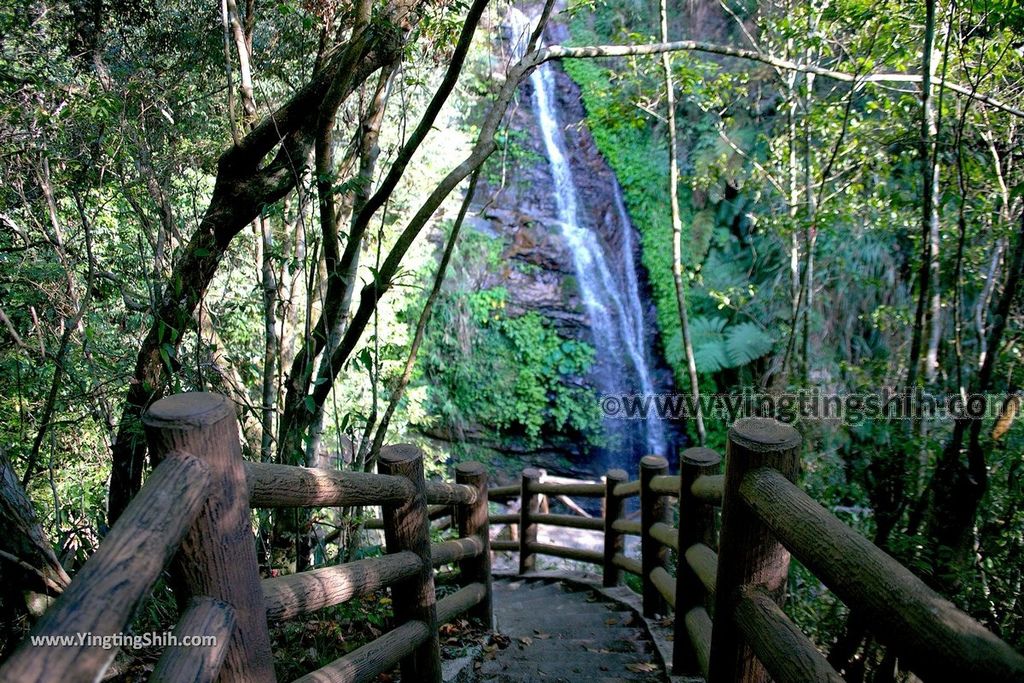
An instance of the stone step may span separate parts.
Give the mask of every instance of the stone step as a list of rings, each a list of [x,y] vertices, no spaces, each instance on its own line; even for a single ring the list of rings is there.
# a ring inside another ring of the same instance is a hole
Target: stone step
[[[619,655],[602,655],[600,656],[585,656],[578,659],[564,659],[560,661],[546,661],[496,660],[484,663],[477,672],[481,676],[517,676],[519,681],[552,680],[567,680],[573,683],[590,682],[596,678],[607,677],[639,681],[656,681],[662,678],[660,667],[656,667],[649,671],[631,671],[625,667],[630,664],[655,666],[636,657],[629,658]]]
[[[559,581],[524,578],[494,582],[494,605],[497,630],[509,638],[507,646],[491,653],[476,666],[473,680],[482,683],[516,683],[539,682],[596,683],[622,681],[665,681],[666,677],[654,647],[636,614],[592,590]]]

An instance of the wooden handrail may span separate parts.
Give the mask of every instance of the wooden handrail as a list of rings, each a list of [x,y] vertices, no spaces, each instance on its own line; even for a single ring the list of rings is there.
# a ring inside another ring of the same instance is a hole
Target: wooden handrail
[[[173,631],[178,643],[166,646],[149,679],[149,683],[178,683],[185,681],[192,683],[214,683],[217,679],[225,657],[230,637],[236,625],[235,611],[231,606],[222,601],[207,597],[199,597],[192,600]],[[197,647],[183,645],[183,639],[195,637],[200,634],[210,638],[210,644]]]
[[[513,485],[499,486],[488,489],[488,496],[490,500],[494,501],[511,498],[516,498],[520,496],[521,492],[520,485],[515,484]]]
[[[582,562],[600,565],[603,564],[603,554],[598,551],[549,544],[535,543],[531,543],[529,549],[532,554],[542,554]]]
[[[446,505],[430,505],[428,508],[428,519],[435,521],[441,519],[449,518],[452,513],[452,506]],[[366,520],[362,525],[364,529],[373,530],[378,530],[383,529],[383,518],[372,518]],[[434,528],[444,528],[445,525],[435,525]]]
[[[640,484],[639,480],[634,480],[626,482],[617,485],[614,490],[614,494],[619,497],[630,497],[639,495],[640,491]]]
[[[596,483],[562,483],[538,481],[530,483],[529,492],[533,494],[560,495],[582,497],[604,497],[605,493],[605,488],[604,484]]]
[[[123,632],[127,623],[169,561],[206,501],[210,477],[207,465],[194,456],[172,451],[150,475],[142,489],[130,503],[100,545],[58,599],[33,627],[29,635],[0,668],[0,681],[67,681],[72,683],[96,680],[117,654],[117,648],[103,648],[96,642],[86,642],[57,647],[32,647],[32,639],[56,636],[74,636],[87,633],[96,638],[112,637]]]
[[[678,475],[658,475],[652,478],[650,484],[652,491],[661,495],[675,497],[679,495],[680,479]]]
[[[693,482],[690,489],[694,497],[702,502],[716,504],[721,504],[723,496],[724,484],[724,475],[702,475]]]
[[[718,564],[717,554],[706,545],[699,543],[688,547],[684,554],[685,561],[702,586],[707,595],[713,597],[715,593]]]
[[[664,546],[678,551],[678,530],[664,522],[657,522],[650,527],[649,532],[652,538]]]
[[[684,622],[689,642],[693,649],[697,665],[702,676],[706,679],[708,678],[713,624],[707,611],[704,607],[698,606],[690,609],[684,616]]]
[[[641,576],[643,572],[643,569],[640,561],[620,553],[617,553],[613,558],[614,564],[620,568],[628,572],[637,576]]]
[[[756,587],[745,586],[740,589],[734,613],[735,622],[757,657],[777,683],[843,683],[844,679],[837,673],[806,635],[793,623],[772,598]]]
[[[432,566],[437,567],[467,559],[481,556],[484,548],[482,541],[475,537],[468,537],[449,540],[431,545]]]
[[[257,508],[372,506],[399,502],[412,497],[413,491],[407,480],[389,475],[265,463],[246,462],[244,466],[251,507]]]
[[[295,680],[294,683],[321,683],[337,681],[347,683],[368,683],[376,680],[380,674],[391,669],[402,660],[410,656],[433,636],[436,637],[436,629],[418,620],[412,620],[404,623],[376,639],[321,668]],[[426,681],[432,679],[412,679]]]
[[[262,585],[268,620],[274,622],[290,619],[351,600],[415,575],[421,570],[421,560],[415,553],[404,551],[380,557],[363,559],[348,563],[311,570],[285,576],[263,579]]]
[[[612,524],[613,529],[618,532],[627,535],[639,536],[641,533],[641,523],[635,520],[621,519],[621,518],[614,521]]]
[[[534,523],[542,525],[548,525],[568,528],[600,531],[604,531],[604,520],[600,518],[587,518],[574,515],[558,514],[538,514],[533,517]]]
[[[438,622],[443,624],[483,603],[487,598],[488,589],[484,583],[470,583],[452,594],[438,601],[437,608],[437,614]]]
[[[490,524],[518,524],[520,517],[519,513],[497,513],[488,515],[488,520]]]
[[[769,468],[761,468],[746,474],[739,491],[744,501],[791,551],[847,604],[853,607],[866,618],[873,631],[905,657],[912,670],[927,678],[996,681],[1024,681],[1024,657],[928,586],[897,561],[838,519],[779,473]]]
[[[502,551],[518,552],[520,548],[520,544],[519,541],[499,539],[492,539],[490,545],[492,550],[501,552]]]
[[[650,574],[650,581],[659,592],[668,605],[674,610],[676,606],[676,597],[675,580],[664,567],[656,567]]]
[[[431,504],[453,505],[460,504],[469,505],[475,502],[477,498],[477,492],[475,488],[463,484],[435,481],[426,481],[426,492],[427,502]]]

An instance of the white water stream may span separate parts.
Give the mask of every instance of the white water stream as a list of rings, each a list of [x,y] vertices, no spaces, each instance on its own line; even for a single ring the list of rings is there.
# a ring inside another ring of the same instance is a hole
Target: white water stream
[[[611,189],[623,234],[619,257],[621,274],[617,276],[611,265],[615,260],[591,226],[586,225],[579,208],[577,188],[567,153],[566,140],[555,97],[556,87],[553,67],[545,62],[530,75],[533,92],[532,108],[538,123],[554,183],[553,187],[561,233],[572,255],[574,271],[589,319],[597,356],[602,391],[617,395],[635,393],[654,394],[650,368],[650,350],[645,338],[645,329],[634,254],[633,229],[624,205],[618,184],[613,182]],[[643,421],[630,421],[616,426],[642,431],[642,442],[647,452],[665,455],[666,439],[662,424],[656,418]],[[535,23],[516,8],[511,8],[506,20],[512,31],[511,41],[513,57],[518,60],[524,52]]]

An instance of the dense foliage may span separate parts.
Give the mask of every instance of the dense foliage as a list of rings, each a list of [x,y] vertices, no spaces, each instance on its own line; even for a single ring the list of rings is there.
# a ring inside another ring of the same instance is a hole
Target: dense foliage
[[[510,292],[484,276],[504,267],[502,239],[454,226],[463,183],[475,170],[492,189],[505,182],[507,166],[540,164],[519,131],[502,126],[514,98],[501,22],[508,3],[402,1],[235,3],[12,0],[0,10],[0,459],[11,462],[58,560],[72,575],[90,555],[148,470],[139,414],[153,401],[175,391],[210,390],[228,394],[239,408],[245,456],[257,460],[370,469],[381,444],[413,439],[429,447],[431,472],[443,470],[464,440],[521,453],[558,440],[584,445],[598,434],[595,396],[582,380],[602,350],[563,335],[537,311],[509,311]],[[671,2],[670,37],[715,42],[727,50],[690,45],[672,53],[669,70],[676,98],[686,312],[701,392],[919,390],[939,395],[989,394],[998,413],[980,422],[943,419],[799,421],[806,440],[803,486],[1014,645],[1024,647],[1024,604],[1019,600],[1024,552],[1024,432],[1016,419],[1021,404],[1024,177],[1021,140],[1024,15],[1015,1]],[[562,60],[580,89],[593,139],[618,177],[639,236],[663,350],[681,389],[690,384],[673,265],[665,82],[657,56]],[[851,679],[893,673],[896,665],[806,570],[795,568],[789,609]],[[348,532],[357,516],[334,521],[337,555],[324,541],[328,512],[292,518],[260,517],[257,527],[265,571],[285,571],[356,552]],[[659,4],[648,0],[575,1],[561,16],[573,45],[657,43]],[[16,632],[32,619],[21,595],[25,569],[2,558],[1,627]],[[722,448],[728,423],[708,420],[709,446]],[[146,618],[158,624],[170,601],[163,587]],[[448,246],[455,246],[449,272],[437,269]]]
[[[922,87],[869,79],[872,74],[921,73],[927,19],[923,3],[851,3],[723,4],[721,13],[698,3],[673,18],[671,39],[711,40],[744,48],[776,63],[682,51],[672,61],[678,98],[685,269],[695,357],[704,392],[804,388],[842,394],[906,389],[908,381],[936,395],[989,391],[1004,409],[1001,425],[1011,424],[1019,403],[1021,300],[1013,297],[1011,246],[1021,240],[1020,116],[1019,95],[1021,16],[1013,4],[939,5],[935,11],[932,69],[963,91],[935,88],[929,151],[936,170],[931,280],[923,319],[916,319],[927,228],[923,234]],[[970,455],[953,420],[823,422],[801,420],[809,444],[804,484],[870,535],[952,594],[989,626],[1017,644],[1024,642],[1024,616],[1018,599],[1024,519],[1020,514],[1022,433],[987,422]],[[667,151],[664,125],[665,86],[652,56],[601,61],[566,61],[565,68],[580,85],[595,139],[621,180],[632,217],[641,233],[666,354],[682,387],[687,383],[671,270]],[[578,4],[571,24],[574,44],[657,43],[657,6],[600,2]],[[945,550],[933,550],[944,525],[933,520],[951,489],[970,499],[967,469],[981,454],[987,475],[976,523],[967,522]],[[827,644],[842,630],[841,613],[808,575],[796,572],[791,610]],[[1007,335],[993,350],[988,337],[999,318],[993,308],[997,290],[1011,295]],[[711,444],[721,446],[726,423],[709,422]],[[982,379],[985,353],[996,353],[990,381]],[[785,60],[819,69],[816,75],[780,64]],[[974,92],[988,94],[999,106],[970,99]],[[880,655],[869,642],[863,662]],[[907,372],[924,360],[924,373]]]

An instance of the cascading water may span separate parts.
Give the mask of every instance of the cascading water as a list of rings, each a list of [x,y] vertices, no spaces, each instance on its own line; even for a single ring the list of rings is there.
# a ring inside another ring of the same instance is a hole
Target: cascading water
[[[620,257],[620,272],[616,273],[610,265],[614,261],[595,232],[582,221],[571,164],[567,158],[565,136],[555,101],[555,77],[551,64],[542,64],[530,76],[533,90],[532,108],[537,120],[553,179],[554,195],[561,232],[572,256],[574,272],[589,319],[597,355],[599,389],[614,394],[642,393],[650,396],[654,391],[634,254],[632,228],[617,183],[613,184],[615,206],[624,232]],[[612,449],[624,448],[635,453],[642,449],[650,453],[665,454],[666,436],[661,423],[655,419],[641,421],[607,420],[605,429],[621,440]],[[506,20],[511,30],[512,54],[517,59],[522,56],[535,23],[516,8],[511,8]]]

